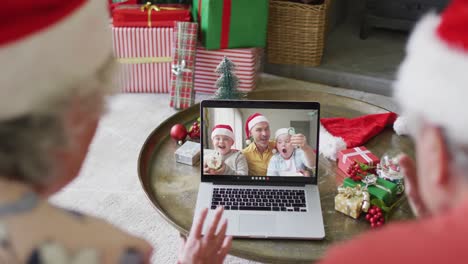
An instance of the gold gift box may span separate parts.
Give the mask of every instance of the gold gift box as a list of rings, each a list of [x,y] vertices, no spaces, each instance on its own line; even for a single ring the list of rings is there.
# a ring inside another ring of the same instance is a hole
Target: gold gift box
[[[335,196],[335,210],[357,219],[359,217],[362,210],[362,205],[364,200],[363,196],[359,195],[360,196],[352,196],[350,197],[344,193],[339,193],[339,194]]]

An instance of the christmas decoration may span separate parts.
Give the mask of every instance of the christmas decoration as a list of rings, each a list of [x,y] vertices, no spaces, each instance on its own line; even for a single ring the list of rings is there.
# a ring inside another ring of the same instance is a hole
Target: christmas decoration
[[[370,174],[363,177],[362,181],[357,182],[350,178],[345,178],[343,182],[343,187],[354,187],[360,185],[362,188],[367,189],[371,196],[379,199],[385,202],[386,205],[391,205],[395,199],[397,195],[397,185],[393,183],[380,178],[375,175]]]
[[[138,5],[121,4],[114,8],[112,14],[112,22],[115,27],[174,27],[175,21],[184,21],[189,22],[191,19],[190,11],[188,6],[180,5],[153,5],[149,3],[142,6]]]
[[[404,183],[403,179],[404,175],[400,168],[399,163],[400,154],[393,151],[389,151],[383,155],[379,164],[377,164],[377,169],[376,171],[378,176],[383,179],[390,181],[394,183],[398,186],[397,194],[400,194],[404,192]]]
[[[140,4],[145,4],[149,3],[154,4],[177,4],[190,5],[192,2],[192,0],[138,0],[136,1]]]
[[[188,133],[186,128],[184,125],[180,124],[176,124],[171,128],[170,135],[179,145],[181,145],[187,136]]]
[[[186,141],[184,144],[175,151],[175,158],[176,162],[185,164],[190,165],[194,165],[198,163],[200,159],[200,154],[201,148],[200,143],[198,143],[190,141]]]
[[[368,212],[366,215],[366,219],[370,224],[372,228],[381,227],[385,222],[384,215],[382,209],[374,205],[372,205],[368,211]]]
[[[110,89],[111,64],[109,54],[112,49],[108,33],[107,1],[62,1],[42,0],[40,1],[2,1],[1,14],[2,25],[0,29],[0,59],[3,63],[0,80],[0,98],[3,99],[0,105],[0,120],[3,121],[34,112],[37,106],[46,103],[46,99],[69,93],[75,85],[94,76],[98,76],[103,89]]]
[[[221,168],[222,164],[222,155],[217,151],[213,151],[210,155],[206,157],[207,163],[208,168],[215,170],[217,170]]]
[[[238,85],[239,81],[237,77],[233,72],[236,66],[225,56],[221,62],[218,66],[216,70],[217,73],[222,74],[219,78],[216,83],[216,87],[219,88],[215,94],[215,99],[240,99],[245,96],[237,90]]]
[[[171,85],[171,95],[170,106],[176,109],[184,109],[190,107],[194,102],[194,91],[193,87],[196,46],[198,33],[198,26],[196,23],[182,22],[177,22],[174,31],[174,46]]]
[[[467,7],[467,1],[453,1],[443,13],[431,12],[424,16],[415,27],[407,45],[407,55],[399,68],[393,94],[400,107],[403,117],[407,118],[407,125],[410,131],[417,127],[418,122],[414,122],[415,117],[419,120],[427,120],[434,126],[442,129],[445,138],[462,145],[468,145],[468,133],[466,133],[466,122],[462,118],[466,105],[468,76],[466,69],[468,69],[468,37],[467,28],[468,22],[466,13]]]
[[[338,195],[335,196],[335,210],[343,213],[356,219],[360,216],[361,212],[367,212],[370,206],[369,193],[365,190],[361,189],[361,186],[357,185],[356,187],[338,187]]]
[[[352,162],[348,167],[346,170],[346,174],[349,175],[350,178],[355,181],[361,181],[366,175],[371,174],[375,174],[376,172],[375,168],[377,167],[367,165],[363,163],[359,163],[355,161],[352,161]]]
[[[198,118],[197,121],[193,122],[193,124],[192,125],[188,131],[188,136],[192,139],[199,139],[200,137],[200,118]]]
[[[118,61],[121,65],[120,69],[121,71],[118,80],[122,91],[133,93],[169,93],[170,89],[171,68],[172,56],[172,42],[173,28],[142,28],[112,27],[114,54]]]
[[[320,130],[320,153],[329,159],[336,160],[337,154],[340,150],[360,146],[364,144],[370,139],[380,133],[387,125],[391,125],[398,116],[394,113],[390,112],[390,113],[367,115],[349,119],[347,118],[321,118],[320,121],[321,125]]]
[[[231,49],[207,50],[198,44],[196,55],[195,78],[194,84],[196,93],[201,93],[214,94],[216,91],[216,82],[219,77],[218,73],[216,73],[216,69],[225,56],[229,58],[236,66],[234,73],[239,78],[238,90],[242,92],[252,91],[256,87],[260,74],[263,49],[259,48]]]
[[[338,162],[337,164],[339,169],[346,173],[349,177],[353,171],[356,171],[356,176],[360,172],[362,172],[361,174],[365,174],[363,172],[369,170],[376,166],[376,164],[380,161],[378,157],[371,152],[365,147],[357,147],[355,148],[343,150],[338,153]],[[350,173],[347,172],[350,171]]]
[[[264,47],[266,43],[266,38],[268,18],[269,4],[269,0],[257,0],[253,1],[249,0],[198,0],[193,2],[192,10],[193,17],[200,25],[201,36],[202,43],[205,48],[213,50],[231,48],[256,47]]]
[[[266,117],[259,113],[254,113],[248,117],[245,124],[246,144],[248,145],[252,143],[250,131],[253,127],[259,123],[264,122],[269,123],[268,119]]]

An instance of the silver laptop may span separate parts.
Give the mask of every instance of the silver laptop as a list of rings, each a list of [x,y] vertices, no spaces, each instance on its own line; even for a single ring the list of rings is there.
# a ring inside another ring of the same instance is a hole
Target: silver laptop
[[[323,239],[325,235],[317,178],[318,166],[318,152],[320,107],[319,103],[313,102],[206,100],[201,102],[201,182],[196,203],[195,218],[203,208],[210,208],[203,231],[205,233],[217,207],[223,206],[225,210],[223,217],[228,219],[227,234],[236,237],[261,238]],[[287,146],[289,135],[302,134],[311,148],[302,148]],[[269,136],[268,147],[260,156],[261,146]],[[246,138],[257,137],[259,145],[258,149],[254,139],[248,146]],[[224,137],[219,136],[228,136],[232,142]],[[232,154],[236,157],[228,159]],[[228,142],[220,143],[223,139]],[[248,164],[246,169],[244,160]]]

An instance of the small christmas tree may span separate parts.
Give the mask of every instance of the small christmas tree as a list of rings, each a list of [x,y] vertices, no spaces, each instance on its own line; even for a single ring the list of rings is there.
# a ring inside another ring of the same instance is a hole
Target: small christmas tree
[[[233,72],[235,68],[235,64],[232,62],[225,56],[221,62],[218,66],[216,70],[217,73],[221,74],[215,85],[218,89],[215,95],[215,99],[240,99],[244,97],[244,94],[238,91],[237,89],[239,82],[238,78]]]

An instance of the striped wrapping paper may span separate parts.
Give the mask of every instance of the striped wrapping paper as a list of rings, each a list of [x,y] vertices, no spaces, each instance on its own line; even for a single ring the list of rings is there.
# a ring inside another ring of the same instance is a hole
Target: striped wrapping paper
[[[260,69],[262,50],[261,48],[231,49],[211,50],[207,50],[198,45],[197,49],[195,71],[195,91],[198,93],[212,94],[216,92],[215,84],[220,75],[215,72],[217,67],[225,55],[236,65],[236,69],[234,72],[239,79],[238,91],[247,92],[252,90],[256,87],[258,78],[258,73]]]
[[[123,92],[138,93],[169,93],[170,89],[172,54],[173,28],[138,28],[112,27],[114,53],[118,60],[122,65],[119,77],[119,83]]]
[[[171,89],[171,95],[170,106],[176,109],[184,109],[190,107],[194,102],[195,95],[194,86],[194,72],[195,62],[196,46],[198,34],[198,24],[189,22],[176,22],[176,26],[174,28],[174,55],[172,68]]]

